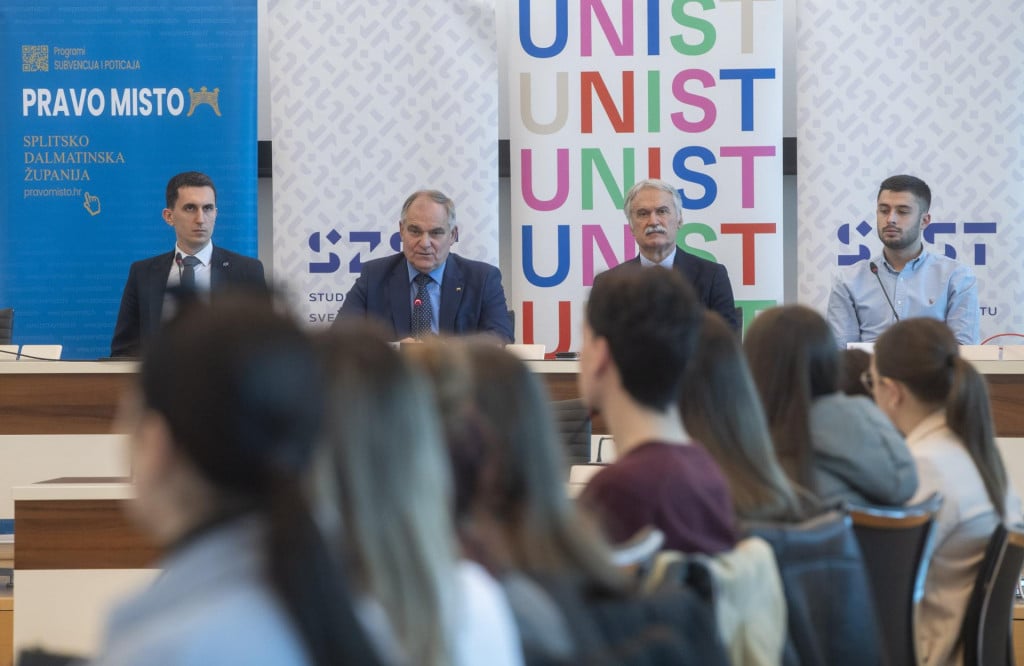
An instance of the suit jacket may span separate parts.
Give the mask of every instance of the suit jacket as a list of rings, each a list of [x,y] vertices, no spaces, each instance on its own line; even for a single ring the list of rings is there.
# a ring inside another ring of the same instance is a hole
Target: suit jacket
[[[118,316],[111,343],[111,356],[138,356],[145,340],[157,330],[162,322],[162,313],[167,282],[175,254],[170,252],[132,263],[122,297]],[[266,285],[263,265],[259,260],[241,255],[214,245],[210,263],[211,293],[227,285],[248,285],[265,289]]]
[[[725,266],[693,255],[677,248],[672,267],[682,274],[695,289],[698,299],[707,308],[718,312],[734,331],[740,332],[742,322],[737,313],[730,280]],[[640,255],[619,265],[640,264]]]
[[[493,333],[506,342],[513,342],[514,335],[498,268],[489,264],[464,258],[455,254],[449,254],[442,279],[438,318],[439,332],[448,334]],[[396,340],[411,336],[410,285],[405,254],[398,254],[370,261],[364,264],[360,275],[346,297],[338,314],[338,320],[372,317],[391,327]]]

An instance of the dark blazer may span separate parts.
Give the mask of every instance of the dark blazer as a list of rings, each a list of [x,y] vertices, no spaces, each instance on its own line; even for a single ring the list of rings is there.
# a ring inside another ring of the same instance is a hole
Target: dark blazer
[[[730,280],[725,266],[693,255],[677,248],[673,264],[673,268],[684,276],[694,288],[699,301],[707,308],[718,312],[734,331],[740,332],[741,322],[737,313]],[[619,265],[640,264],[640,255]]]
[[[455,254],[448,254],[442,281],[438,318],[439,332],[448,334],[493,333],[506,342],[513,342],[514,334],[498,269],[489,264],[464,258]],[[396,340],[411,336],[410,285],[405,254],[398,254],[370,261],[364,264],[360,275],[348,293],[338,314],[338,320],[373,317],[392,329]]]
[[[122,296],[120,308],[111,343],[111,357],[139,356],[142,344],[161,324],[165,292],[175,253],[171,252],[132,262]],[[266,289],[266,284],[263,265],[259,260],[241,255],[214,245],[210,263],[211,293],[227,285],[246,285]]]

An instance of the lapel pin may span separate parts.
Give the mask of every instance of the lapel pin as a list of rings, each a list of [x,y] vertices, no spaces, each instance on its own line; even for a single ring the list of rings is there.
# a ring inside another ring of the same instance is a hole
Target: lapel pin
[[[458,287],[456,287],[456,292],[459,293],[462,291],[462,287],[460,286]]]

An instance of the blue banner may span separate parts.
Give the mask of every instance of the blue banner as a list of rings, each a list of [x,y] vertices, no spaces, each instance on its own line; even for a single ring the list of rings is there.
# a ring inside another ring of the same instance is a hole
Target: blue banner
[[[253,0],[98,1],[37,0],[0,6],[0,178],[0,307],[15,307],[14,343],[19,344],[63,344],[65,359],[106,357],[130,262],[172,250],[175,232],[162,219],[167,179],[178,172],[195,170],[209,173],[217,187],[218,216],[213,243],[255,257],[257,248],[256,111],[257,8]]]

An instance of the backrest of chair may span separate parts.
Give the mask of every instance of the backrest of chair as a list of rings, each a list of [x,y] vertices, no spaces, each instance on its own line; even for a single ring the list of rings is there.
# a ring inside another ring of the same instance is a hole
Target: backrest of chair
[[[580,398],[554,401],[552,403],[557,428],[566,448],[569,465],[586,463],[590,461],[592,423],[589,409]]]
[[[838,511],[830,511],[803,522],[794,524],[756,523],[748,525],[749,534],[763,538],[772,546],[785,592],[791,653],[787,653],[785,663],[844,665],[877,664],[883,661],[880,636],[866,572],[849,516]]]
[[[14,312],[13,308],[0,308],[0,344],[11,344],[13,337],[13,326]]]
[[[920,503],[905,507],[848,506],[848,510],[863,558],[878,615],[881,633],[890,664],[916,664],[916,644],[914,634],[914,615],[916,604],[922,594],[930,553],[929,545],[934,529],[934,519],[942,503],[942,495],[936,492]]]
[[[962,633],[965,666],[1014,666],[1011,629],[1014,592],[1020,581],[1021,568],[1024,563],[1024,531],[1019,527],[1009,527],[998,525],[989,542],[966,610]]]

